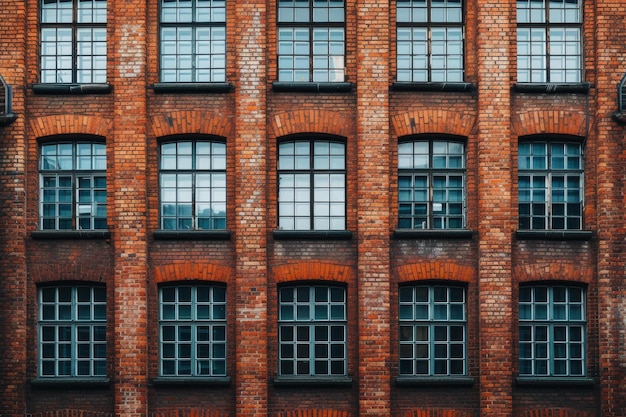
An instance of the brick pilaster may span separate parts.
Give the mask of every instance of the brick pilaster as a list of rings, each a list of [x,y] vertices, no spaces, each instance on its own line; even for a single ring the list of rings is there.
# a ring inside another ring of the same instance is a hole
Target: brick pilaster
[[[389,26],[389,3],[375,0],[359,1],[357,13],[357,120],[358,200],[357,204],[358,222],[358,266],[359,344],[358,369],[359,375],[359,416],[387,416],[391,414],[389,357],[390,353],[390,301],[389,200],[388,196],[389,184],[389,47],[388,38]]]
[[[106,139],[109,160],[108,181],[111,206],[112,235],[115,253],[114,277],[115,299],[110,304],[114,314],[114,414],[121,417],[146,416],[148,411],[147,396],[147,288],[146,179],[146,10],[132,2],[116,1],[109,3],[109,10],[115,10],[115,22],[110,22],[114,29],[110,34],[109,43],[111,76],[114,87],[114,136]]]
[[[0,126],[0,214],[0,282],[0,298],[2,305],[0,312],[0,332],[3,336],[0,342],[0,416],[22,416],[25,408],[25,383],[27,360],[27,328],[26,263],[24,233],[26,226],[26,190],[25,99],[24,88],[25,72],[25,33],[18,28],[23,28],[26,14],[26,2],[17,2],[9,7],[0,7],[0,74],[8,84],[13,86],[13,112],[19,116],[11,125]]]
[[[516,143],[511,136],[510,91],[514,66],[516,30],[515,0],[494,1],[490,0],[478,0],[478,109],[478,127],[480,135],[478,146],[479,260],[479,303],[480,365],[480,416],[508,417],[512,415],[513,351],[512,277],[512,237],[515,215],[512,210],[516,199],[511,186],[512,175],[511,150]]]
[[[236,48],[235,113],[235,142],[227,146],[234,146],[236,155],[235,176],[235,223],[232,227],[234,233],[236,253],[235,278],[236,303],[235,307],[236,325],[236,376],[235,380],[236,412],[237,417],[266,416],[268,408],[267,373],[267,303],[266,210],[266,161],[267,157],[266,136],[266,72],[265,49],[267,37],[265,24],[267,15],[266,2],[258,0],[252,0],[245,2],[237,2],[235,8],[237,32],[233,42]]]

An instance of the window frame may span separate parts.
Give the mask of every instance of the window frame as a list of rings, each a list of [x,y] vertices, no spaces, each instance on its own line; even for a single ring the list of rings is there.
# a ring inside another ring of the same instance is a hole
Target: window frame
[[[212,283],[178,283],[159,286],[158,293],[158,336],[159,340],[158,357],[158,369],[159,377],[176,379],[197,378],[219,379],[228,376],[228,362],[227,289],[224,285]],[[172,290],[174,294],[174,300],[164,301],[164,291]],[[173,340],[164,336],[168,327],[174,329]],[[181,299],[181,289],[188,289],[190,297]],[[189,372],[184,372],[180,369],[184,361],[189,363]],[[182,332],[182,328],[188,328],[189,340],[180,340],[187,334]],[[201,299],[199,293],[206,290],[209,299]],[[166,365],[173,366],[172,372],[165,372]],[[204,373],[199,367],[208,365],[208,372]],[[206,309],[208,317],[201,317],[201,311]],[[188,359],[180,356],[186,352],[188,346]],[[167,305],[170,311],[166,317],[165,309]],[[221,329],[221,339],[215,340]],[[200,340],[200,334],[204,335],[207,340]],[[222,371],[219,371],[217,362],[221,364]],[[188,317],[182,317],[183,312],[186,316],[189,309]],[[172,348],[172,353],[164,353]]]
[[[398,374],[400,378],[462,378],[468,376],[468,331],[467,290],[466,286],[456,283],[433,282],[404,284],[400,286],[398,297],[398,324],[399,328],[398,343]],[[437,367],[445,364],[445,372],[437,371]],[[425,329],[427,334],[422,334],[422,340],[418,340],[418,330],[423,333]],[[426,365],[426,372],[420,372],[417,367]],[[445,290],[445,300],[441,299],[441,290]],[[453,366],[461,366],[461,370],[453,371]],[[445,347],[445,358],[442,354],[441,347]],[[442,337],[442,329],[445,329],[445,341]],[[445,308],[445,318],[440,316]],[[460,306],[462,317],[458,317]],[[408,366],[410,371],[402,370]],[[459,341],[459,328],[461,332],[461,337]],[[457,298],[461,294],[461,301]],[[451,333],[454,329],[456,334]]]
[[[552,284],[537,283],[520,285],[518,324],[519,374],[520,378],[586,378],[588,358],[587,353],[587,310],[586,306],[587,294],[586,287],[565,283],[558,283]],[[555,289],[562,289],[566,294],[565,298],[555,303]],[[555,363],[557,360],[565,364],[566,372],[557,372]],[[567,340],[556,340],[555,334],[558,329],[566,335]],[[536,302],[538,289],[545,289],[546,297]],[[580,302],[571,301],[574,289],[580,294]],[[580,372],[572,372],[572,365],[575,361],[580,363]],[[565,318],[556,317],[555,308],[558,304]],[[578,305],[580,311],[578,320],[570,318]],[[566,350],[557,357],[557,345]],[[572,335],[576,336],[574,329],[578,329],[579,340],[572,340]],[[545,366],[545,372],[537,371],[540,365]],[[538,312],[545,313],[545,317],[537,318]],[[525,360],[530,367],[530,371],[526,372]],[[537,333],[543,339],[537,340]],[[530,296],[525,296],[524,292],[528,292]],[[522,331],[526,326],[529,331]],[[543,328],[545,332],[537,332]],[[574,356],[579,350],[578,357]],[[542,365],[538,362],[546,362]]]
[[[398,195],[397,199],[398,219],[398,229],[407,230],[442,230],[451,231],[466,230],[467,224],[467,142],[461,138],[438,136],[427,136],[429,137],[406,138],[398,141]],[[438,189],[434,180],[443,175],[446,179],[446,184],[444,188]],[[417,156],[427,157],[427,166],[416,167]],[[427,143],[428,153],[416,153],[416,145]],[[423,187],[417,188],[416,180],[417,176],[426,178],[427,184]],[[436,157],[445,158],[445,167],[434,166]],[[461,167],[450,167],[449,161],[453,158],[460,159]],[[442,190],[445,194],[445,199],[441,201],[435,201],[435,193]],[[453,153],[449,150],[451,145],[462,145],[462,152]],[[436,215],[436,204],[445,205],[445,212],[441,215]],[[428,193],[425,200],[416,200],[415,192],[424,192]],[[461,177],[459,186],[450,185],[449,179],[453,177]],[[446,152],[441,154],[434,151],[437,145],[445,144]],[[451,204],[460,205],[460,213],[452,213],[450,209]],[[449,194],[461,192],[461,201],[454,201]],[[416,213],[417,203],[426,207],[426,213]],[[402,178],[410,177],[410,186],[402,187]],[[426,223],[425,227],[416,227],[419,218],[425,218]],[[460,227],[450,227],[450,221],[455,219],[461,222]],[[410,145],[412,149],[411,153],[402,153],[401,148]],[[402,205],[410,204],[410,213],[403,213]],[[410,192],[411,196],[408,200],[402,200],[403,193]],[[403,154],[405,159],[411,157],[410,166],[402,162]],[[403,221],[410,221],[412,227],[405,227]],[[441,221],[441,228],[435,225],[436,221]]]
[[[227,223],[228,198],[227,193],[228,180],[227,173],[227,142],[216,138],[190,138],[167,139],[159,142],[159,173],[158,178],[159,184],[159,231],[174,232],[187,231],[192,232],[213,231],[226,231]],[[179,201],[182,190],[187,190],[190,199],[189,203],[191,212],[187,214],[179,214],[179,208],[188,201]],[[175,185],[168,187],[164,187],[165,176],[175,176]],[[174,207],[175,214],[164,214],[164,205],[169,201]],[[197,211],[204,205],[208,205],[211,215],[207,216],[200,216]],[[214,204],[221,204],[223,208],[223,215],[217,216],[213,215]],[[167,189],[174,193],[175,200],[164,200],[164,193]],[[190,144],[192,153],[182,153],[178,150],[185,144]],[[199,168],[200,162],[199,158],[210,160],[210,166],[206,168]],[[173,158],[175,167],[165,167],[164,161],[166,157]],[[209,153],[198,153],[199,145],[205,145],[209,147]],[[188,176],[191,184],[184,187],[178,183]],[[200,178],[208,178],[209,186],[200,187]],[[175,227],[165,227],[164,221],[174,219]],[[173,153],[164,153],[164,148],[174,145],[175,149]],[[180,222],[185,219],[189,221],[189,227],[182,227]],[[190,165],[181,167],[185,157]],[[209,227],[205,228],[200,226],[201,221],[207,223]],[[222,199],[215,200],[221,194]],[[216,154],[216,150],[223,151]],[[215,181],[219,185],[213,185]]]
[[[526,3],[530,0],[516,0],[517,26],[517,82],[535,84],[549,83],[564,84],[578,84],[584,81],[584,34],[583,30],[584,14],[582,0],[577,0],[577,19],[567,20],[567,8],[551,8],[549,2],[555,0],[545,0],[541,8],[530,7],[521,7],[519,3]],[[573,67],[564,66],[555,70],[551,62],[558,57],[565,59],[575,57],[579,62]],[[527,41],[528,47],[522,48],[521,32],[528,32]],[[561,19],[551,19],[551,10],[562,11]],[[568,40],[566,32],[572,33],[576,32],[577,39],[573,41]],[[553,40],[559,30],[563,32],[563,41]],[[566,48],[576,45],[577,53],[568,53]],[[562,53],[558,54],[552,51],[561,43]],[[541,41],[534,41],[533,33],[542,35]],[[521,60],[525,56],[529,61],[527,67],[523,66]],[[534,53],[533,49],[540,44],[542,53]],[[563,71],[564,79],[557,79],[557,71]],[[534,58],[541,61],[536,70],[533,64]],[[533,13],[533,11],[543,11],[542,16]],[[521,54],[519,50],[528,50],[528,54]]]
[[[527,231],[582,231],[584,227],[585,183],[585,149],[583,141],[571,138],[553,138],[543,136],[528,138],[520,138],[518,144],[518,230]],[[564,150],[562,155],[563,168],[553,167],[555,158],[553,148],[557,146],[563,146]],[[568,202],[568,197],[577,191],[579,197],[575,204]],[[545,145],[545,153],[540,155],[533,152],[538,145]],[[578,168],[568,168],[568,163],[578,158]],[[539,162],[544,157],[545,168],[540,167],[534,168],[535,161]],[[571,178],[578,178],[578,187],[568,185]],[[534,197],[539,197],[539,190],[544,190],[545,195],[543,199],[534,201]],[[572,154],[567,153],[567,149],[572,146],[577,148],[579,152]],[[522,146],[531,148],[531,152],[522,154]],[[574,212],[570,215],[570,209],[576,209],[571,205],[578,205],[578,213]],[[563,176],[562,188],[555,183]],[[556,213],[556,209],[562,204],[562,213]],[[563,199],[559,202],[558,193],[563,192]],[[536,180],[544,177],[543,186]],[[563,225],[554,224],[561,219]],[[543,215],[539,210],[542,206]],[[577,221],[578,225],[570,224]],[[522,169],[522,164],[528,167]],[[528,180],[522,180],[528,176]],[[529,208],[523,209],[523,205]]]
[[[107,187],[107,154],[106,143],[101,140],[75,139],[41,143],[39,147],[39,160],[38,164],[39,184],[39,231],[46,231],[90,231],[107,230],[107,200],[108,196]],[[83,192],[88,192],[90,196],[89,203],[90,209],[88,217],[81,216],[87,205],[82,200]],[[68,217],[61,214],[64,206],[71,206],[71,212]],[[54,205],[54,216],[46,215],[47,205]],[[85,160],[89,157],[89,169],[80,169],[81,165]],[[82,154],[80,149],[88,145],[91,150],[90,154]],[[47,154],[45,148],[55,147],[56,152]],[[54,220],[54,227],[45,227],[48,220]],[[71,170],[62,166],[69,162],[68,155],[71,159]],[[47,164],[51,162],[50,157],[54,157],[53,168],[47,168]],[[83,180],[87,180],[91,183],[89,187],[82,187]],[[89,220],[89,227],[83,227],[85,218]],[[67,146],[71,146],[71,156],[66,153]],[[48,196],[54,193],[54,200],[48,202]],[[69,221],[71,228],[62,226]],[[98,222],[104,222],[104,226],[98,227]],[[48,181],[52,179],[52,184],[47,186]],[[68,197],[69,190],[69,200],[62,201]]]
[[[41,84],[105,84],[107,80],[108,54],[107,23],[107,11],[108,5],[106,0],[91,0],[87,2],[76,0],[71,0],[71,20],[68,20],[68,16],[63,7],[56,7],[49,9],[44,6],[50,0],[40,0],[39,5],[39,76]],[[86,10],[91,10],[91,14],[80,13],[82,3],[96,3],[104,1],[104,7],[92,7]],[[81,43],[87,43],[92,54],[81,54]],[[82,41],[81,33],[91,32],[88,41]],[[83,64],[82,58],[88,58],[90,68],[81,68]],[[47,80],[46,71],[56,76],[54,81]],[[49,46],[47,32],[55,32]],[[104,58],[104,67],[98,65],[97,57]],[[70,80],[59,78],[70,71]],[[54,57],[54,65],[49,69],[46,61],[52,61]],[[62,38],[69,34],[71,38],[69,41]],[[97,53],[93,50],[100,50],[104,48],[103,52]],[[56,11],[56,13],[48,13],[47,10]],[[55,53],[47,54],[48,49]],[[58,4],[57,0],[49,3]],[[91,22],[87,16],[91,15]],[[64,36],[59,31],[65,32]],[[71,51],[67,51],[68,45]],[[88,76],[84,80],[82,76]]]
[[[453,7],[448,5],[449,0],[445,0],[444,7],[434,7],[431,0],[423,0],[425,7],[417,7],[417,0],[402,0],[396,2],[396,82],[401,83],[463,83],[465,79],[465,0],[458,0],[459,6]],[[423,43],[426,51],[422,54],[418,54],[414,51],[420,46],[416,38],[421,30],[424,34]],[[400,9],[408,9],[411,17],[405,20],[399,20]],[[460,43],[460,52],[456,54],[449,54],[449,48],[456,43]],[[455,57],[461,62],[459,67],[450,68],[450,57]],[[448,14],[453,9],[458,9],[460,17],[456,20],[450,18]],[[443,54],[434,54],[436,43],[440,43],[441,47],[445,50]],[[419,56],[424,60],[424,67],[417,67],[416,62]],[[439,32],[445,33],[444,39],[436,40],[434,35]],[[458,31],[461,39],[451,39],[452,33]],[[433,66],[438,56],[442,61],[441,65],[437,67]],[[401,65],[401,57],[410,62],[408,66]],[[418,13],[419,9],[424,9],[424,17],[420,18]],[[440,18],[434,17],[437,11],[446,16]],[[459,72],[460,76],[453,77],[451,71]],[[410,3],[405,7],[401,7],[399,3]],[[400,53],[405,48],[409,48],[408,53]],[[417,71],[424,73],[422,77],[418,76]],[[407,73],[406,76],[401,75],[403,70]],[[440,76],[434,76],[440,71]],[[403,36],[402,32],[409,32]],[[408,44],[403,47],[404,43]]]
[[[299,232],[308,231],[314,232],[325,231],[345,231],[347,227],[347,144],[342,140],[334,138],[324,138],[314,137],[309,139],[305,138],[301,139],[296,138],[279,141],[277,152],[277,206],[278,230]],[[327,158],[327,167],[316,168],[315,163],[318,156],[320,161]],[[320,148],[328,145],[328,153],[316,153],[316,148],[319,144]],[[298,206],[302,208],[308,205],[308,214],[301,215],[297,212]],[[293,144],[293,153],[282,153],[282,149]],[[322,181],[326,176],[328,180],[326,186],[317,186],[316,180]],[[308,200],[303,200],[297,196],[301,194],[308,189]],[[298,226],[298,219],[308,223],[308,227],[304,228]],[[341,201],[332,199],[337,192],[343,193]],[[297,167],[298,162],[304,161],[307,157],[307,167]],[[316,214],[316,205],[322,210],[328,209],[327,213]],[[341,159],[342,168],[337,168],[332,165]],[[333,205],[335,210],[342,206],[341,215],[333,212]],[[308,182],[300,184],[297,179],[303,180],[306,176]],[[334,181],[342,180],[340,186],[335,186]],[[293,225],[285,224],[288,219],[293,220]],[[306,148],[308,148],[308,154],[299,153]],[[341,224],[333,226],[333,219]],[[323,227],[319,223],[327,222],[327,227]],[[319,199],[327,195],[327,200]],[[294,194],[290,200],[287,196]]]
[[[279,287],[277,300],[278,304],[277,349],[277,374],[279,378],[312,379],[326,380],[330,378],[342,379],[348,377],[348,318],[347,287],[336,284],[315,283],[307,284],[298,283]],[[321,301],[316,298],[324,290],[327,298]],[[333,371],[333,366],[342,367],[341,372]],[[307,300],[300,299],[306,294]],[[323,329],[327,329],[325,338]],[[341,294],[341,301],[336,297]],[[319,312],[320,318],[315,317]]]
[[[226,4],[226,0],[203,0],[211,3],[206,7],[208,16],[206,20],[201,20],[197,11],[204,8],[198,7],[199,0],[191,0],[188,20],[181,20],[182,10],[187,8],[175,7],[171,8],[176,18],[169,20],[165,19],[166,11],[169,7],[164,7],[164,2],[180,4],[178,0],[159,0],[159,79],[160,83],[174,83],[178,84],[193,83],[225,83],[227,64]],[[188,53],[178,53],[187,45],[180,39],[182,29],[189,29],[190,38],[186,40],[190,49]],[[174,57],[175,66],[169,67],[165,65],[165,57]],[[175,51],[166,55],[165,51],[167,42],[173,43]],[[175,38],[167,40],[163,34],[169,30],[175,31]],[[206,43],[209,50],[208,53],[199,53],[200,43]],[[187,56],[189,63],[189,67],[181,67],[181,60]],[[208,32],[208,39],[201,39],[199,33],[203,30]],[[184,80],[181,71],[188,71],[189,78]],[[199,62],[202,57],[206,62],[206,66],[200,67]],[[172,71],[173,77],[166,77],[166,71]],[[204,76],[199,73],[200,69],[208,73]],[[220,58],[223,66],[217,65]],[[223,4],[222,6],[214,6],[214,3]]]
[[[90,379],[105,378],[107,373],[107,300],[106,287],[102,285],[78,284],[41,285],[37,290],[38,304],[38,322],[37,326],[38,338],[38,377],[43,378],[60,378],[75,379],[86,378]],[[89,301],[81,300],[80,289],[89,289]],[[83,373],[79,371],[81,363],[89,365],[89,373]],[[63,361],[69,365],[69,373],[62,372],[60,368]],[[53,374],[45,371],[47,361],[54,366]],[[87,340],[81,338],[81,333],[87,328],[90,336]],[[46,300],[47,296],[43,294],[54,291],[54,301]],[[61,295],[62,288],[70,291],[70,299],[67,301],[67,294]],[[85,305],[88,305],[88,319],[79,317],[85,313]],[[89,352],[88,357],[82,351],[86,345]],[[45,345],[54,345],[52,353]],[[61,346],[69,347],[69,352],[64,352]],[[46,329],[54,329],[51,335]],[[45,318],[52,313],[53,319]],[[69,317],[60,317],[69,313]],[[65,332],[60,332],[65,327]]]
[[[346,5],[344,0],[277,0],[276,36],[277,40],[276,58],[277,66],[277,79],[279,83],[345,83],[346,77]],[[307,34],[306,42],[308,51],[306,55],[297,51],[298,42],[303,49],[305,41],[297,36],[297,32],[301,35]],[[333,3],[341,3],[342,14],[341,19],[333,18],[333,11],[340,7],[331,7]],[[303,11],[305,7],[297,7],[297,3],[303,3],[308,2],[306,20],[297,13]],[[306,56],[307,62],[306,71],[307,75],[306,80],[304,67],[297,65],[298,57],[302,59]],[[289,32],[293,33],[290,38],[281,39],[281,32]],[[337,47],[341,43],[341,54],[332,54],[332,49]],[[333,32],[341,33],[341,41],[332,38]],[[340,68],[336,69],[334,63],[336,57],[340,60]],[[314,4],[323,2],[328,6],[317,8]],[[321,38],[323,30],[327,30],[326,42]],[[317,67],[316,62],[326,62],[325,66]],[[281,7],[281,3],[289,3],[293,5],[289,7]],[[291,61],[290,67],[286,67],[282,62]],[[283,53],[283,48],[287,48],[291,53]],[[326,13],[327,19],[322,18]],[[291,74],[287,78],[284,74]],[[291,15],[290,20],[286,15]]]

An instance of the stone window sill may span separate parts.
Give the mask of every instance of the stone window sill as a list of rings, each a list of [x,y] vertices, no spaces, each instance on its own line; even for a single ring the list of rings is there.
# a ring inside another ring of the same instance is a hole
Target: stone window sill
[[[233,89],[232,84],[225,82],[205,83],[183,82],[179,83],[173,82],[169,83],[156,83],[151,86],[155,93],[170,93],[174,94],[181,93],[179,94],[188,93],[204,93],[211,94],[230,93]]]
[[[59,83],[40,83],[32,85],[33,92],[36,94],[47,95],[66,95],[70,94],[73,95],[96,94],[107,94],[111,92],[113,88],[110,84],[106,83],[92,84],[83,84],[73,83],[69,84]]]
[[[352,240],[352,231],[303,231],[281,230],[273,230],[273,238],[276,240]]]
[[[424,377],[414,377],[406,376],[404,377],[396,377],[395,380],[396,386],[471,386],[475,383],[474,378],[470,377],[453,376],[449,377],[442,376]]]
[[[552,230],[517,230],[516,237],[520,240],[552,240],[573,241],[575,240],[588,241],[593,238],[593,232],[586,230],[558,230],[560,231]]]
[[[110,232],[107,230],[40,230],[31,232],[31,238],[39,240],[91,240],[106,239],[110,238]]]
[[[152,380],[152,385],[159,386],[227,386],[231,384],[231,377],[159,377]]]
[[[45,388],[61,388],[59,389],[76,388],[80,389],[89,388],[107,388],[110,386],[111,382],[109,378],[101,377],[95,377],[91,378],[87,377],[39,377],[30,380],[31,386]]]
[[[411,91],[434,92],[471,92],[476,91],[477,87],[475,83],[461,82],[394,82],[391,86],[391,91]]]
[[[581,377],[532,377],[520,376],[516,378],[516,384],[519,386],[550,386],[554,387],[563,386],[594,386],[596,383],[593,378]]]
[[[158,230],[153,232],[153,236],[155,240],[230,240],[231,236],[231,232],[227,230],[220,230],[204,231],[200,230],[196,231],[190,231],[182,230],[174,231]]]
[[[320,93],[347,93],[352,91],[353,84],[349,82],[281,82],[277,81],[272,83],[272,88],[274,92],[297,92]]]
[[[565,83],[561,84],[557,83],[517,83],[513,85],[513,91],[523,93],[553,94],[587,94],[592,86],[588,83]]]
[[[443,230],[439,229],[427,229],[429,230],[421,229],[396,229],[393,234],[393,237],[397,239],[471,239],[475,233],[471,230],[467,229],[447,229]]]
[[[274,386],[280,387],[303,386],[351,386],[353,381],[351,377],[346,376],[338,377],[274,377],[273,382]]]

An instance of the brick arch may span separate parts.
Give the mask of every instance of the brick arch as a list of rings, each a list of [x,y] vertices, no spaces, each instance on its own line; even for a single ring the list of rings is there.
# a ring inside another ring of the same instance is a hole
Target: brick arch
[[[92,264],[84,265],[71,262],[65,262],[63,263],[56,263],[49,265],[34,265],[29,268],[29,273],[35,283],[39,283],[61,281],[71,281],[106,282],[107,278],[113,274],[113,268],[100,265],[96,267]]]
[[[550,134],[562,134],[583,137],[587,137],[587,118],[585,114],[581,112],[577,112],[560,110],[539,110],[518,113],[513,115],[512,125],[513,131],[517,136],[522,136],[547,133]]]
[[[594,417],[596,413],[589,411],[582,411],[559,408],[550,408],[548,409],[542,409],[528,410],[521,412],[515,414],[516,417]]]
[[[274,133],[275,137],[280,137],[299,133],[314,132],[335,135],[345,137],[351,136],[354,120],[349,114],[332,111],[322,110],[308,109],[276,114],[269,121],[269,127]]]
[[[61,409],[63,410],[48,411],[30,414],[31,417],[111,417],[113,413],[109,413],[92,411],[76,409]]]
[[[451,409],[435,408],[429,408],[427,409],[413,409],[400,412],[394,414],[394,417],[473,417],[475,414],[471,412],[467,411]]]
[[[396,135],[400,137],[411,135],[430,133],[447,134],[467,137],[471,134],[476,122],[476,116],[470,113],[441,110],[427,109],[397,114],[392,117],[391,122]]]
[[[439,261],[426,261],[424,262],[417,262],[400,266],[397,269],[398,278],[400,282],[406,282],[430,279],[437,279],[469,282],[475,274],[474,267],[459,264],[455,262]]]
[[[593,268],[586,266],[582,266],[578,264],[569,263],[562,261],[555,262],[535,263],[524,263],[513,268],[513,274],[519,282],[537,281],[546,280],[558,280],[587,283],[591,282],[594,274]]]
[[[229,415],[218,410],[214,410],[195,408],[191,408],[189,409],[181,409],[169,410],[154,412],[149,414],[149,417],[226,417]]]
[[[196,262],[192,263],[184,262],[179,262],[158,266],[154,268],[155,281],[158,283],[189,280],[214,281],[228,283],[234,274],[232,268],[226,266],[203,262]]]
[[[326,280],[347,283],[350,281],[353,275],[351,268],[347,266],[325,262],[309,261],[293,263],[278,266],[273,269],[275,278],[277,283],[302,280]]]
[[[329,409],[299,409],[295,410],[280,412],[275,415],[278,417],[349,417],[352,415],[348,411]]]
[[[77,115],[71,114],[60,114],[47,116],[31,119],[30,126],[35,137],[41,137],[57,135],[78,134],[86,134],[107,137],[110,130],[111,120],[100,116]]]
[[[160,137],[181,134],[201,134],[214,135],[227,138],[231,136],[232,124],[221,115],[214,112],[194,110],[189,110],[185,111],[176,111],[163,113],[150,119],[150,128],[156,137]]]

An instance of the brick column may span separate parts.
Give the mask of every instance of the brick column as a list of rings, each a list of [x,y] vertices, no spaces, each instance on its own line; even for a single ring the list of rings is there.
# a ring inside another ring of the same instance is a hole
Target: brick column
[[[114,415],[122,417],[143,416],[147,414],[147,261],[146,212],[146,17],[145,5],[131,2],[116,1],[109,5],[109,10],[114,12],[113,30],[109,43],[109,67],[113,86],[115,122],[113,137],[107,139],[109,166],[107,176],[112,224],[116,226],[111,230],[115,253],[114,277],[115,299],[109,303],[114,315]]]
[[[233,226],[236,251],[235,283],[236,299],[235,311],[236,323],[236,372],[235,385],[237,417],[258,416],[267,416],[268,405],[267,376],[267,286],[266,213],[266,122],[266,73],[265,50],[267,36],[265,31],[266,13],[266,2],[257,0],[236,3],[236,36],[233,41],[236,51],[237,76],[235,81],[236,107],[236,129],[234,145],[236,154],[235,177],[235,222]]]
[[[594,26],[596,41],[592,48],[595,55],[596,74],[595,129],[597,148],[597,193],[599,206],[598,215],[598,255],[597,262],[598,284],[598,303],[599,359],[601,402],[601,416],[606,417],[623,416],[626,409],[626,335],[624,330],[626,323],[626,291],[623,283],[626,278],[626,261],[624,257],[626,228],[626,197],[623,181],[626,164],[626,155],[623,144],[626,137],[626,127],[619,125],[607,116],[617,110],[617,85],[626,72],[626,53],[625,49],[626,11],[623,1],[607,0],[595,3],[596,20]]]
[[[25,132],[25,99],[24,94],[25,76],[24,72],[25,42],[24,24],[25,18],[25,2],[17,2],[8,7],[0,7],[0,74],[8,84],[13,85],[13,112],[19,116],[11,125],[0,125],[0,214],[0,298],[2,305],[0,312],[0,361],[1,365],[0,380],[0,416],[23,416],[25,408],[24,383],[26,376],[26,321],[27,315],[25,239],[26,218],[25,201],[25,163],[26,159]]]
[[[359,345],[358,370],[359,374],[359,416],[387,416],[391,415],[389,357],[390,353],[390,260],[389,197],[389,65],[389,3],[376,0],[366,0],[358,3],[357,18],[357,99],[358,221],[358,267]]]
[[[479,262],[479,306],[480,364],[480,417],[504,417],[512,415],[513,356],[514,346],[512,330],[514,326],[512,311],[512,234],[515,229],[515,214],[512,209],[515,205],[516,196],[512,191],[512,175],[511,152],[516,143],[511,136],[510,107],[510,89],[514,74],[516,31],[515,0],[478,0],[478,125],[479,131],[478,144]]]

